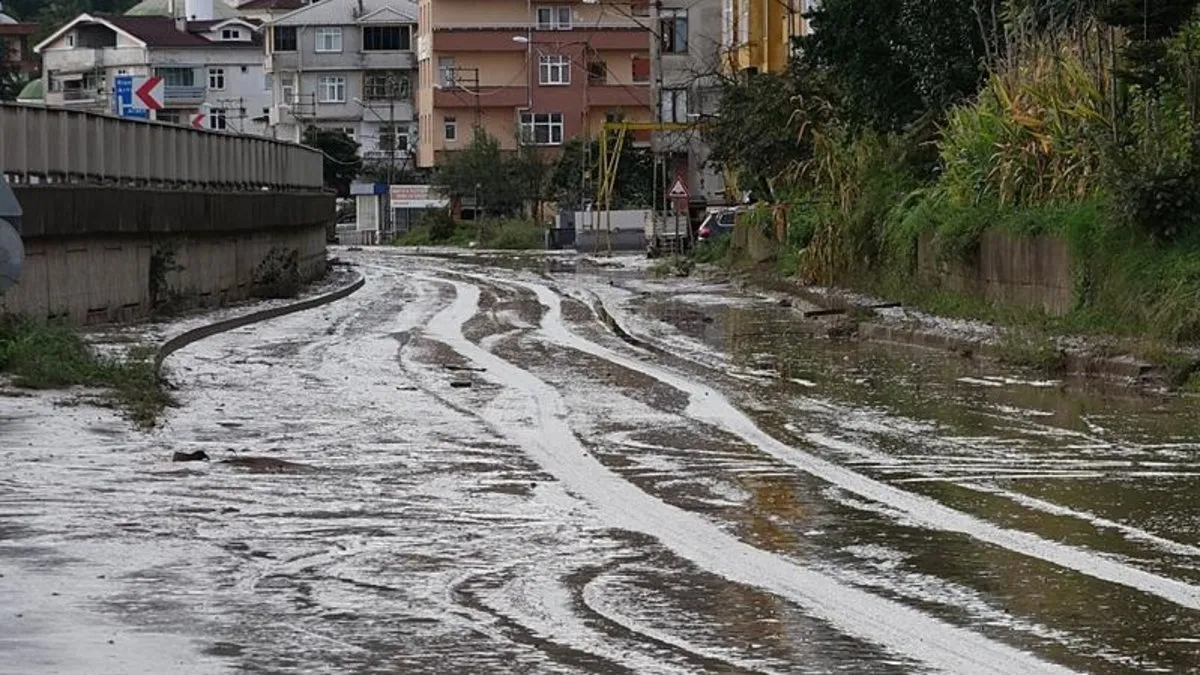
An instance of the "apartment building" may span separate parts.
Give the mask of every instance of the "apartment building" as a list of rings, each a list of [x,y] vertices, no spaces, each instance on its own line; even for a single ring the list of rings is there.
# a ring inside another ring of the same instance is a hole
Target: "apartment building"
[[[180,16],[134,16],[81,14],[34,48],[42,56],[44,104],[101,112],[115,112],[114,81],[119,76],[161,76],[164,80],[164,109],[155,112],[157,121],[200,126],[211,130],[256,134],[264,134],[271,99],[262,64],[263,43],[259,23],[240,18],[215,19],[214,0],[189,0],[179,3]]]
[[[36,32],[38,28],[37,24],[21,22],[11,16],[3,13],[3,6],[0,4],[0,47],[4,47],[0,54],[0,64],[4,70],[17,72],[27,76],[32,75],[36,76],[40,71],[39,67],[30,43],[31,38]]]
[[[550,153],[570,139],[581,135],[596,136],[606,120],[650,121],[652,117],[649,49],[652,19],[646,2],[615,3],[610,0],[564,0],[542,3],[525,0],[419,0],[418,95],[420,134],[417,157],[419,167],[435,166],[442,154],[462,149],[470,143],[477,125],[496,138],[505,149],[516,149],[520,141],[547,148]]]
[[[414,123],[414,97],[415,43],[418,9],[416,2],[408,0],[321,0],[271,20],[266,60],[275,103],[270,116],[272,132],[276,138],[299,141],[306,126],[343,130],[359,142],[364,159],[410,162],[417,132]]]
[[[652,46],[652,72],[660,120],[665,123],[689,125],[687,129],[658,133],[654,139],[655,150],[666,158],[668,169],[667,180],[672,184],[677,177],[692,197],[704,197],[711,203],[724,201],[725,182],[721,173],[708,166],[710,151],[701,134],[701,126],[718,112],[724,51],[722,41],[722,0],[663,0],[654,7],[653,16],[657,39]]]
[[[786,70],[793,50],[793,39],[807,33],[809,26],[803,15],[819,4],[819,0],[723,0],[723,42],[726,48],[728,72],[747,71],[769,73],[779,73]]]

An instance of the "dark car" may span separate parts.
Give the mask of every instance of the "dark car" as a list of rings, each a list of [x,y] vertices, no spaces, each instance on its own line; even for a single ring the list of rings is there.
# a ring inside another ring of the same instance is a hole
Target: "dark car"
[[[733,231],[736,221],[737,212],[733,210],[727,210],[712,213],[707,217],[698,230],[697,236],[700,243],[708,242],[729,235]]]

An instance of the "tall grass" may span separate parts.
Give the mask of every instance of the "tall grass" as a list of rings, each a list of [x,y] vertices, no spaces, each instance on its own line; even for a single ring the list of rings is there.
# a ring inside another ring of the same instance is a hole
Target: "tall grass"
[[[445,237],[434,237],[430,227],[419,226],[392,241],[393,245],[409,247],[418,246],[434,246],[467,247],[472,245],[476,248],[508,250],[539,250],[545,248],[545,228],[531,221],[518,219],[507,219],[503,220],[486,220],[481,223],[462,221],[458,221],[448,233],[442,233]]]
[[[122,411],[139,426],[152,427],[165,407],[171,404],[171,398],[164,390],[154,364],[152,348],[133,348],[124,359],[102,356],[75,331],[65,324],[11,316],[0,317],[0,372],[8,375],[16,386],[34,389],[59,389],[79,386],[100,388],[105,391],[102,398]]]

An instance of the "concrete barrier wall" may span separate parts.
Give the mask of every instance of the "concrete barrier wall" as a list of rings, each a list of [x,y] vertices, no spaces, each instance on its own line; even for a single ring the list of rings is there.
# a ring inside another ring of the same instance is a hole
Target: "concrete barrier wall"
[[[156,255],[171,270],[164,275],[167,291],[191,305],[216,306],[250,297],[254,284],[254,271],[275,248],[298,252],[300,278],[307,281],[321,277],[325,269],[325,226],[320,224],[286,230],[273,230],[235,235],[173,238],[161,236],[102,235],[82,238],[39,238],[26,241],[26,257],[20,283],[0,295],[0,312],[16,313],[66,319],[78,325],[130,321],[150,315],[152,308],[151,268]]]
[[[993,231],[983,234],[977,251],[965,261],[939,261],[931,235],[922,236],[918,249],[918,265],[922,279],[929,284],[950,290],[976,296],[993,303],[1018,308],[1039,310],[1054,316],[1064,316],[1074,308],[1076,300],[1071,254],[1066,240],[1048,237],[1015,237],[1002,232]]]
[[[21,226],[26,252],[20,283],[0,295],[0,311],[68,319],[77,325],[126,321],[150,315],[153,302],[153,277],[168,294],[185,304],[211,306],[247,298],[253,291],[255,271],[271,253],[295,252],[302,281],[318,278],[324,271],[327,226],[335,219],[334,197],[330,194],[261,192],[213,193],[61,185],[53,186],[19,186],[14,190],[25,211]]]

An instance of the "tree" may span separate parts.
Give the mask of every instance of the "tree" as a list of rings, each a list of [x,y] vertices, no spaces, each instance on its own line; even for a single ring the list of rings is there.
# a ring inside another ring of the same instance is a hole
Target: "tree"
[[[435,173],[433,185],[444,195],[455,202],[478,195],[479,199],[477,206],[484,215],[512,215],[520,212],[524,194],[522,188],[517,185],[511,163],[501,150],[498,140],[481,127],[476,127],[471,144],[462,150],[449,155]]]
[[[567,142],[549,180],[549,190],[553,199],[567,208],[582,209],[584,204],[595,199],[597,183],[601,178],[599,168],[600,156],[599,141],[591,141],[590,149],[583,138],[574,138]],[[654,161],[650,149],[625,146],[619,158],[614,186],[613,209],[646,208],[653,204],[654,186]]]
[[[542,218],[542,206],[547,199],[551,178],[557,166],[545,160],[537,146],[522,144],[515,156],[508,160],[508,172],[512,178],[514,186],[522,201],[531,205],[531,214],[535,220],[540,222]]]
[[[10,102],[15,100],[27,84],[31,81],[32,77],[26,73],[21,71],[19,66],[12,64],[0,59],[0,101]],[[0,37],[0,54],[9,54],[9,45],[6,40]]]
[[[348,196],[350,183],[359,176],[362,170],[362,161],[358,154],[359,144],[342,131],[322,129],[315,126],[310,126],[305,129],[302,139],[303,144],[321,151],[324,157],[323,172],[325,186],[336,190],[339,196],[344,197]]]
[[[796,84],[799,78],[763,73],[749,75],[725,82],[722,88],[719,114],[705,127],[704,135],[711,148],[710,161],[738,173],[743,186],[751,186],[769,197],[771,181],[795,161],[803,157],[800,138],[801,132],[795,99],[797,95]]]
[[[832,90],[839,114],[853,126],[866,126],[882,132],[900,131],[919,120],[939,117],[949,106],[976,93],[987,73],[989,50],[997,24],[989,18],[997,13],[999,0],[825,0],[808,15],[814,29],[798,41],[807,68],[824,72],[837,86]]]

